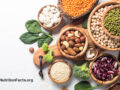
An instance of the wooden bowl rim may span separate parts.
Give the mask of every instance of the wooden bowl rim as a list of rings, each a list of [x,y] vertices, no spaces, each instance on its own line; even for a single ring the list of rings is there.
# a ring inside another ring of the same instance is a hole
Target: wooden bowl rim
[[[71,16],[64,11],[61,4],[62,0],[58,0],[58,4],[59,8],[63,14],[65,16],[69,18],[74,20],[82,17],[86,15],[96,6],[99,1],[100,0],[97,0],[93,3],[91,8],[85,13],[82,14],[78,16]]]
[[[98,49],[94,47],[88,47],[88,49],[95,49],[96,55],[93,58],[88,58],[85,56],[85,60],[87,60],[87,61],[92,61],[96,59],[99,53]],[[86,52],[87,53],[87,52]],[[85,54],[86,55],[86,54]]]
[[[118,7],[120,8],[120,4],[113,6],[108,8],[103,16],[102,21],[102,27],[106,34],[110,37],[116,39],[120,39],[120,36],[116,36],[111,34],[110,33],[105,27],[104,24],[104,20],[106,16],[107,13],[111,10]]]
[[[49,31],[51,31],[59,27],[63,19],[62,14],[58,7],[54,5],[46,5],[42,7],[39,11],[37,17],[39,24],[45,29]],[[54,7],[58,9],[60,13],[60,19],[59,23],[54,26],[53,26],[49,28],[45,26],[41,23],[39,19],[40,15],[41,11],[42,12],[45,7],[48,7],[46,6]]]
[[[88,26],[87,24],[88,30],[88,32],[93,42],[99,47],[105,50],[109,50],[114,51],[120,50],[120,48],[114,48],[114,49],[103,46],[96,41],[93,36],[91,32],[91,28],[90,30],[91,25],[90,27],[92,17],[96,11],[102,7],[107,6],[105,5],[115,4],[116,5],[120,3],[116,1],[108,1],[103,3],[102,3],[98,5],[98,6],[94,8],[89,17],[88,22]]]
[[[56,83],[61,84],[66,82],[71,78],[72,74],[72,69],[70,64],[66,61],[62,59],[58,59],[54,61],[49,65],[48,70],[48,74],[51,80],[55,82]],[[58,62],[63,62],[69,66],[70,72],[69,76],[66,80],[62,81],[58,81],[53,78],[50,73],[51,69],[51,68],[53,65],[54,64]]]
[[[117,58],[113,55],[108,53],[101,53],[96,59],[96,60],[92,61],[89,66],[89,71],[93,80],[100,84],[101,84],[105,85],[110,84],[114,82],[119,78],[120,72],[120,63]],[[101,57],[99,56],[110,56],[116,60],[119,66],[118,69],[118,75],[113,78],[112,80],[106,81],[102,81],[96,78],[92,72],[92,67],[93,63],[97,60],[97,58]]]
[[[117,84],[120,83],[120,81],[118,81],[116,82],[105,89],[106,90],[108,90],[113,87]]]
[[[63,56],[64,56],[71,59],[76,59],[84,55],[88,47],[88,40],[87,36],[84,32],[84,30],[83,32],[81,28],[73,27],[69,27],[61,31],[58,38],[57,43],[58,48]],[[79,53],[75,56],[69,55],[63,52],[63,51],[60,46],[60,39],[61,35],[62,35],[67,31],[71,30],[71,29],[79,31],[84,35],[86,39],[85,44],[83,51]]]

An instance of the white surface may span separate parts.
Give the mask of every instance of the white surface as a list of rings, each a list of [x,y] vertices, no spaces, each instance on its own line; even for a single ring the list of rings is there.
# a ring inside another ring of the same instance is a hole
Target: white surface
[[[62,86],[66,86],[69,90],[74,90],[74,86],[79,80],[74,78],[73,75],[70,81],[68,83],[60,85],[53,83],[48,76],[47,71],[47,66],[44,70],[45,80],[41,80],[41,79],[38,74],[39,70],[33,63],[33,55],[29,53],[28,49],[30,48],[28,47],[35,47],[33,48],[37,49],[37,44],[31,45],[26,45],[22,43],[19,39],[19,36],[26,31],[25,26],[25,22],[30,19],[37,19],[37,14],[40,8],[45,5],[49,4],[53,4],[55,5],[57,4],[57,0],[1,0],[0,3],[0,42],[1,40],[0,47],[0,78],[27,78],[34,79],[34,82],[32,83],[22,82],[24,83],[12,82],[0,82],[0,90],[61,90]],[[57,38],[54,38],[54,40],[52,44],[56,43]],[[92,85],[96,85],[94,81],[92,80],[89,81],[92,82]],[[102,89],[95,89],[98,90],[104,90],[104,88],[100,88]],[[100,2],[105,1],[107,0],[100,0]],[[59,34],[54,34],[54,36],[57,36]]]

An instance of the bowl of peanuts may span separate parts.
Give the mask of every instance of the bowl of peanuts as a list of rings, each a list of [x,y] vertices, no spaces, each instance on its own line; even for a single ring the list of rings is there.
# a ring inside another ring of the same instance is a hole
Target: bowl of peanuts
[[[57,44],[58,48],[63,56],[67,57],[68,58],[76,60],[80,60],[80,59],[85,53],[88,47],[88,39],[85,33],[84,34],[84,30],[83,32],[80,28],[73,27],[69,27],[67,28],[62,31],[61,32],[58,38]]]
[[[68,18],[72,19],[73,20],[78,19],[84,16],[90,12],[97,4],[99,0],[85,0],[87,1],[81,0],[58,0],[58,6],[61,11],[65,17],[66,16]]]

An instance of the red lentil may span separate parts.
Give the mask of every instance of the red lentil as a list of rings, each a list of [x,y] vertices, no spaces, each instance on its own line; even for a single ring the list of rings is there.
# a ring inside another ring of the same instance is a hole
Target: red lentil
[[[62,0],[61,5],[62,3],[62,7],[64,11],[65,12],[69,15],[72,16],[78,16],[88,11],[92,6],[95,2],[97,0]]]

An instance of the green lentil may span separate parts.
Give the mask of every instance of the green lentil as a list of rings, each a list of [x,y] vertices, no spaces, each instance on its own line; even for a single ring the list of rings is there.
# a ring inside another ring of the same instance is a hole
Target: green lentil
[[[106,16],[104,20],[104,25],[107,30],[113,35],[118,36],[120,36],[120,8],[116,8],[111,10],[106,14]]]

